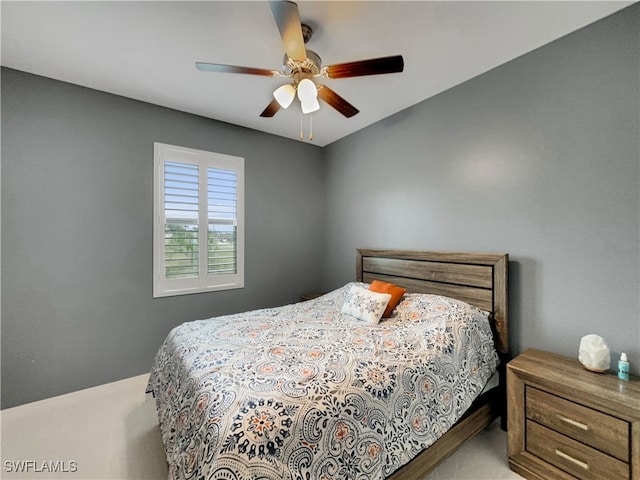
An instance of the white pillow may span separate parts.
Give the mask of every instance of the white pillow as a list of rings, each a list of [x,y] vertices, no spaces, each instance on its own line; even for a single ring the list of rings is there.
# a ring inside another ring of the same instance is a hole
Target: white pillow
[[[365,288],[353,285],[346,294],[344,303],[342,309],[342,313],[346,314],[374,325],[379,322],[391,297],[391,294],[373,292]]]

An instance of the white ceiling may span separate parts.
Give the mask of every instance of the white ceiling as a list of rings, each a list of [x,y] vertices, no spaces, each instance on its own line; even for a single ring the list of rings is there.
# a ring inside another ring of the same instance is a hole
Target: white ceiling
[[[232,74],[198,72],[194,66],[195,61],[280,69],[283,53],[279,33],[267,2],[222,1],[162,1],[158,2],[108,1],[31,2],[2,0],[1,5],[2,62],[4,66],[295,139],[299,136],[300,112],[298,103],[268,119],[259,117],[276,87],[284,83],[286,79]],[[439,93],[610,14],[634,2],[583,1],[431,1],[359,1],[353,2],[299,1],[301,21],[314,26],[314,36],[306,46],[321,55],[324,65],[397,54],[405,56],[404,73],[322,81],[359,109],[360,113],[348,120],[324,103],[313,116],[314,144],[324,146],[392,114]]]

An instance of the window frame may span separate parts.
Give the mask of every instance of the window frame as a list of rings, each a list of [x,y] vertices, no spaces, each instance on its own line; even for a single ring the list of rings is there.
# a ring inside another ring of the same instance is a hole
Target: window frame
[[[154,173],[153,270],[153,298],[244,288],[244,158],[185,147],[154,142]],[[198,166],[199,187],[198,194],[198,224],[199,245],[206,245],[205,249],[199,248],[199,271],[196,277],[166,279],[165,270],[165,162],[172,162]],[[230,170],[236,172],[236,273],[232,274],[209,275],[207,270],[208,240],[208,207],[207,168]]]

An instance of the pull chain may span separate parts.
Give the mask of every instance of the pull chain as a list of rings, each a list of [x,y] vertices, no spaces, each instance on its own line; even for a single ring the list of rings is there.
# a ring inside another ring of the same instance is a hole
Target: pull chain
[[[300,119],[300,134],[299,139],[302,140],[304,139],[303,128],[303,115],[301,112]]]
[[[312,115],[313,114],[309,113],[309,140],[313,142],[313,130],[312,119]],[[303,125],[303,114],[301,114],[300,117],[300,131],[299,138],[301,141],[304,140]]]

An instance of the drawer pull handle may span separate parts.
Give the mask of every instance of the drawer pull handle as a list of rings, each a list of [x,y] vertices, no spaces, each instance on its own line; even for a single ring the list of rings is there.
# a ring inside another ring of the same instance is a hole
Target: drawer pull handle
[[[589,468],[589,464],[581,461],[572,457],[569,455],[557,449],[555,449],[555,453],[562,458],[563,458],[581,467],[586,470],[590,469]]]
[[[557,418],[578,428],[582,429],[586,431],[589,430],[589,426],[580,422],[571,419],[563,416],[561,415],[557,415]]]

